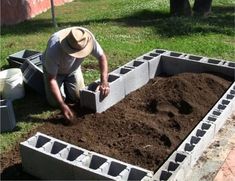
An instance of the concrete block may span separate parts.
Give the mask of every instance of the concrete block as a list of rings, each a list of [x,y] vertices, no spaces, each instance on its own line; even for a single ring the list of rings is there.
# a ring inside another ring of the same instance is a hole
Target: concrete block
[[[163,49],[155,49],[151,51],[146,54],[145,55],[153,53],[155,53],[163,55],[167,55],[173,57],[179,57],[177,58],[182,57],[186,56],[185,55],[185,53],[172,51]]]
[[[225,60],[224,65],[230,67],[235,68],[235,62],[227,61],[226,62]]]
[[[168,55],[172,57],[183,58],[185,57],[185,54],[180,52],[174,52],[170,51]]]
[[[125,95],[127,95],[134,90],[135,90],[135,86],[136,85],[132,84],[129,83],[137,77],[135,77],[136,75],[134,71],[134,68],[131,68],[121,67],[117,69],[110,73],[118,76],[121,76],[123,80],[124,86]]]
[[[235,97],[234,99],[235,92],[234,88],[235,84],[234,82],[230,87],[220,99],[213,107],[204,118],[204,120],[212,123],[215,124],[215,134],[219,131],[226,121],[230,115],[231,115],[234,108],[235,102]]]
[[[190,54],[189,54],[185,56],[186,59],[194,61],[201,61],[204,57]]]
[[[190,163],[191,169],[195,164],[196,162],[202,154],[203,152],[212,140],[214,136],[215,129],[215,125],[207,122],[201,121],[194,129],[178,148],[177,151],[185,152],[189,154],[190,159]]]
[[[12,131],[15,128],[16,124],[15,115],[12,103],[10,100],[0,100],[0,107],[1,123],[1,133],[4,132]]]
[[[20,147],[23,169],[30,174],[42,179],[59,180],[63,179],[64,180],[74,180],[75,178],[74,170],[75,164],[85,157],[86,151],[80,148],[72,147],[69,144],[40,133],[37,133],[36,135],[30,138],[26,141],[21,143]]]
[[[65,164],[57,155],[60,151],[64,149],[67,145],[45,135],[38,133],[37,134],[26,141],[20,144],[20,148],[22,161],[23,170],[39,178],[44,179],[65,179],[73,179],[72,166],[72,165]]]
[[[163,49],[162,49],[155,49],[150,52],[148,53],[152,53],[163,54],[167,54],[171,51]]]
[[[190,158],[188,154],[183,152],[176,151],[171,154],[171,155],[167,160],[158,170],[154,175],[153,178],[154,181],[175,181],[184,180],[185,177],[187,173],[190,162]]]
[[[219,74],[231,77],[231,78],[235,78],[235,73],[234,75],[235,68],[233,67],[229,67],[224,65],[222,59],[221,61],[214,59],[210,59],[203,57],[201,60],[197,61],[189,61],[188,57],[190,56],[180,57],[180,58],[167,55],[162,55],[161,58],[160,63],[162,70],[162,72],[167,74],[169,75],[173,75],[185,72],[189,72],[200,73],[206,72]]]
[[[185,72],[196,72],[194,73],[201,72],[199,73],[203,72],[203,65],[201,64],[197,61],[190,61],[187,59],[174,57],[166,55],[163,55],[161,56],[160,65],[162,69],[162,72],[168,75],[173,75]]]
[[[32,50],[28,50],[24,49],[26,50],[22,50],[13,54],[9,55],[8,60],[9,63],[11,67],[19,68],[24,62],[26,60],[27,60],[31,61],[34,65],[39,66],[43,65],[42,64],[39,57],[43,54],[42,53],[38,51]]]
[[[152,179],[153,173],[150,171],[122,162],[100,154],[83,149],[59,140],[41,133],[37,133],[36,135],[21,143],[20,144],[20,148],[22,160],[23,169],[30,174],[42,179],[46,179],[61,180],[61,179],[68,180],[139,180],[146,181]]]
[[[84,89],[80,90],[80,103],[81,107],[85,107],[90,109],[96,112],[100,113],[106,110],[124,98],[125,96],[124,82],[122,78],[122,77],[116,75],[110,74],[109,75],[108,80],[110,87],[110,92],[108,96],[104,98],[101,96],[100,91],[96,91],[97,88],[99,84],[99,81],[94,82],[89,85]]]
[[[221,60],[213,58],[206,58],[208,59],[204,59],[204,61],[210,64],[221,65],[225,64],[224,63],[224,60]]]
[[[149,80],[149,75],[148,62],[142,60],[138,60],[136,59],[134,60],[133,60],[124,65],[125,68],[130,68],[135,70],[133,70],[134,72],[133,79],[128,82],[128,83],[132,89],[132,91],[134,91],[140,88],[146,84]]]
[[[161,54],[155,53],[149,53],[145,55],[138,58],[136,59],[138,60],[147,61],[148,63],[149,78],[152,79],[156,76],[160,74],[161,72],[161,70],[159,64],[161,56]]]
[[[24,82],[37,92],[42,95],[45,96],[45,91],[44,84],[43,73],[42,69],[41,69],[35,65],[30,61],[26,59],[20,68],[23,74],[23,76]]]
[[[91,156],[89,157],[89,161],[83,164],[83,166],[89,167],[88,171],[90,170],[93,174],[86,172],[80,173],[77,178],[81,179],[81,175],[82,175],[82,179],[94,180],[108,180],[106,179],[113,180],[140,180],[144,181],[151,180],[153,175],[151,171],[143,169],[139,167],[126,163],[120,161],[94,152],[91,152]]]

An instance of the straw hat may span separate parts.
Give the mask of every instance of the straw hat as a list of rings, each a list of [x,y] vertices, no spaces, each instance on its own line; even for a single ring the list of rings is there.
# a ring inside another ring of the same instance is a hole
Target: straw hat
[[[90,54],[93,48],[93,39],[91,34],[86,30],[82,28],[78,27],[73,27],[75,28],[68,28],[60,31],[59,34],[60,43],[62,47],[63,50],[71,56],[75,57],[76,58],[83,58]]]

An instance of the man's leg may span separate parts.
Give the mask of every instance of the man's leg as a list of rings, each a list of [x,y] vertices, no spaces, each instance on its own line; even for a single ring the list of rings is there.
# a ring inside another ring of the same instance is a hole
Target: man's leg
[[[84,88],[85,87],[83,75],[80,66],[76,71],[67,76],[64,82],[64,88],[66,96],[66,101],[73,103],[76,103],[79,99],[80,95],[79,94],[79,90]]]

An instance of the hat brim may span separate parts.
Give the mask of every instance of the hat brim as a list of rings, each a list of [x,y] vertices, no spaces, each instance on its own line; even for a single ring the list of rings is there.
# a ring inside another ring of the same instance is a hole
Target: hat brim
[[[72,28],[67,28],[58,32],[59,34],[59,40],[62,48],[64,52],[65,52],[71,56],[75,57],[76,58],[83,58],[87,56],[91,53],[92,50],[94,45],[94,41],[92,36],[89,32],[82,28],[78,27],[74,27]],[[68,35],[73,28],[78,29],[76,28],[81,29],[85,31],[89,37],[88,40],[86,47],[83,49],[79,51],[71,48],[68,44],[66,40],[67,35]]]

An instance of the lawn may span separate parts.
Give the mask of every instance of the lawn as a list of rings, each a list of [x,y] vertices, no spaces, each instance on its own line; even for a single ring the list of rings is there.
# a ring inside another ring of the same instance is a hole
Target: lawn
[[[71,26],[83,26],[89,29],[93,32],[105,51],[109,60],[109,69],[112,70],[137,57],[156,48],[165,49],[216,58],[235,61],[235,41],[234,37],[235,33],[234,26],[234,0],[213,0],[212,14],[208,18],[190,17],[186,18],[180,17],[170,17],[169,12],[169,0],[146,0],[142,1],[134,0],[117,0],[113,1],[109,0],[75,0],[72,2],[55,8],[56,18],[59,29]],[[1,54],[0,69],[8,69],[7,56],[23,49],[34,49],[42,52],[45,49],[49,36],[57,30],[52,26],[50,10],[30,20],[13,26],[5,27],[1,27]],[[10,149],[15,142],[21,135],[26,133],[31,129],[42,124],[50,115],[58,112],[47,105],[45,99],[26,87],[26,95],[24,99],[13,101],[17,122],[17,129],[12,133],[5,133],[0,135],[0,152],[2,153]],[[97,79],[100,74],[96,68],[98,62],[92,57],[88,57],[83,64],[83,70],[86,84]]]

